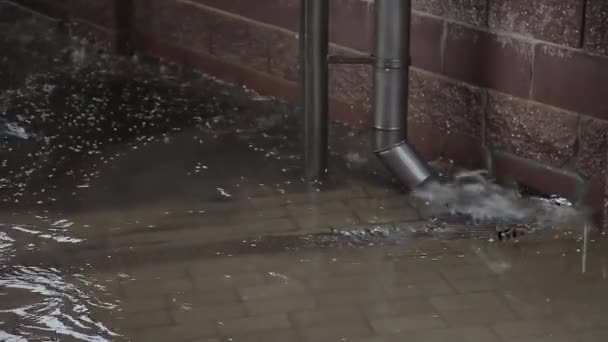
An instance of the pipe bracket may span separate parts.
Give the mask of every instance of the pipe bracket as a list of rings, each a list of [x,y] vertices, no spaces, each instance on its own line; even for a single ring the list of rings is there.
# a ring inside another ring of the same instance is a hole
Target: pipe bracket
[[[408,67],[409,65],[409,61],[407,61],[400,59],[376,59],[376,68],[381,69],[403,69]]]

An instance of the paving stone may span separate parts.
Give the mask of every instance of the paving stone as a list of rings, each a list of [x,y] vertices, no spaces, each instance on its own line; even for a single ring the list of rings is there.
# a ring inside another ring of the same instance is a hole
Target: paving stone
[[[354,261],[338,260],[338,261],[331,263],[328,268],[338,275],[354,275],[367,276],[369,277],[370,273],[375,274],[380,273],[389,277],[398,276],[394,269],[394,263],[387,260],[377,260],[369,261],[365,260],[361,261]]]
[[[309,295],[290,295],[292,296],[274,298],[263,300],[258,300],[246,301],[245,304],[250,315],[258,315],[280,313],[286,313],[294,311],[314,309],[316,305],[316,301],[314,297]]]
[[[338,212],[350,212],[351,209],[342,201],[326,201],[328,202],[305,204],[291,204],[287,205],[287,210],[291,215],[298,216],[304,216],[324,214]]]
[[[290,328],[290,324],[285,314],[276,314],[272,315],[255,316],[234,320],[229,320],[221,321],[218,329],[225,334],[241,334],[258,332]]]
[[[498,277],[487,276],[489,277],[480,277],[449,280],[450,285],[454,288],[460,293],[465,293],[484,292],[497,290],[505,286],[500,282]]]
[[[331,229],[353,228],[359,225],[359,220],[354,214],[336,213],[330,213],[326,214],[308,214],[310,215],[303,214],[294,217],[301,231],[306,232],[327,232]]]
[[[172,320],[169,311],[165,310],[161,311],[151,311],[139,313],[130,314],[117,322],[117,326],[121,329],[128,330],[140,330],[146,328],[165,326],[168,326],[172,324]]]
[[[183,305],[188,305],[194,307],[198,307],[212,305],[236,303],[240,303],[240,298],[236,290],[232,289],[222,289],[224,290],[201,291],[191,291],[175,294],[169,297],[172,307],[180,307]]]
[[[228,288],[235,288],[238,286],[252,286],[264,284],[267,281],[262,273],[250,272],[252,273],[239,273],[233,274],[213,275],[197,277],[194,278],[194,285],[197,290],[209,291],[210,290],[218,290]]]
[[[186,304],[180,308],[175,308],[173,311],[173,317],[178,324],[183,324],[185,323],[190,324],[199,321],[219,321],[229,319],[241,318],[246,316],[246,309],[244,305],[240,303],[230,303],[232,304],[207,305],[194,308]]]
[[[362,222],[370,223],[374,224],[389,223],[396,221],[404,222],[407,221],[418,221],[421,219],[417,211],[410,207],[405,207],[403,208],[379,209],[373,209],[361,210],[357,211],[357,215]]]
[[[230,335],[229,340],[231,342],[284,342],[299,341],[299,338],[295,330],[276,330],[272,331],[260,333],[250,333],[239,335]]]
[[[303,338],[303,342],[310,342],[349,341],[351,337],[369,336],[373,333],[367,324],[351,325],[343,325],[340,321],[334,324],[322,326],[307,327],[298,329],[300,334]]]
[[[225,275],[248,273],[255,271],[255,260],[256,259],[238,256],[236,257],[230,257],[206,260],[201,260],[189,266],[189,271],[193,278],[195,279],[218,275],[222,276]]]
[[[366,320],[362,311],[356,309],[356,307],[347,306],[345,307],[320,308],[315,310],[309,310],[294,312],[290,313],[289,317],[296,327],[314,327],[330,325],[339,325],[343,326],[352,325],[367,325]]]
[[[455,328],[441,329],[422,331],[415,331],[405,335],[407,337],[407,341],[416,342],[442,342],[446,341],[455,342],[502,342],[490,329],[483,327],[468,327],[466,328]]]
[[[426,298],[414,298],[409,300],[389,301],[379,301],[371,303],[368,305],[363,305],[361,306],[368,318],[375,318],[395,316],[406,316],[420,314],[436,314],[436,310],[429,302]]]
[[[506,322],[513,321],[517,319],[516,315],[508,308],[497,308],[490,310],[461,310],[439,311],[440,315],[449,326],[455,327],[486,326]]]
[[[553,336],[567,334],[567,329],[559,322],[551,320],[528,320],[524,321],[502,322],[494,325],[493,330],[503,339],[507,341],[519,339],[532,339],[549,338]]]
[[[416,330],[425,330],[442,328],[446,327],[446,325],[439,315],[433,314],[420,314],[418,315],[413,315],[375,319],[371,320],[371,325],[377,333],[384,334],[393,334]]]
[[[236,222],[229,225],[230,229],[233,234],[237,234],[239,236],[250,236],[254,237],[260,235],[266,235],[276,233],[294,232],[297,231],[298,227],[296,227],[291,219],[283,218],[278,218],[274,219],[256,220],[246,222]]]
[[[578,341],[583,342],[602,342],[608,340],[608,330],[592,330],[582,333],[578,334]]]
[[[284,284],[268,285],[264,285],[251,287],[247,287],[239,289],[238,291],[242,298],[242,299],[247,301],[251,300],[271,298],[281,297],[285,296],[305,293],[307,290],[303,285],[293,282]]]
[[[235,213],[231,213],[228,219],[228,223],[240,223],[247,222],[251,220],[267,220],[287,217],[289,213],[284,207],[280,206],[270,207],[260,209],[244,210],[239,211]]]
[[[213,341],[212,337],[217,335],[217,323],[212,321],[208,321],[198,320],[196,324],[164,326],[164,327],[147,328],[137,333],[133,334],[135,341],[176,341],[180,342],[201,341]]]
[[[194,286],[193,282],[185,277],[181,278],[171,279],[165,279],[153,281],[131,281],[122,283],[123,290],[127,298],[134,297],[148,297],[184,292],[192,290]]]
[[[431,304],[438,310],[443,311],[441,312],[456,310],[460,311],[465,310],[485,310],[496,309],[504,307],[506,305],[499,298],[496,293],[490,292],[484,292],[486,293],[466,294],[457,295],[437,296],[431,297],[430,300]]]
[[[136,313],[152,311],[164,310],[169,308],[169,301],[168,296],[159,296],[157,297],[131,297],[126,300],[122,301],[120,306],[123,312],[128,313]]]
[[[372,289],[358,290],[345,289],[338,291],[333,291],[321,292],[316,295],[318,303],[320,307],[334,307],[337,305],[343,305],[347,304],[352,305],[367,303],[387,298],[386,292],[382,289]]]

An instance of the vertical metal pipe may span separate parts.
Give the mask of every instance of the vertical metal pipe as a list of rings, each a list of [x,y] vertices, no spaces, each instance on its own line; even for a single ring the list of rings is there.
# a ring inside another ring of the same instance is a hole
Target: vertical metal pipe
[[[303,20],[301,37],[302,59],[302,93],[303,111],[305,119],[304,130],[304,138],[305,150],[304,154],[305,164],[305,177],[309,180],[318,180],[327,172],[328,136],[328,65],[327,61],[328,51],[328,45],[329,7],[328,0],[303,0],[302,6],[303,14]]]
[[[406,142],[408,97],[410,29],[411,9],[411,0],[376,0],[376,45],[375,49],[376,61],[374,69],[374,80],[375,86],[373,128],[373,145],[374,151],[387,168],[392,171],[396,178],[411,188],[417,187],[432,176],[426,165]]]

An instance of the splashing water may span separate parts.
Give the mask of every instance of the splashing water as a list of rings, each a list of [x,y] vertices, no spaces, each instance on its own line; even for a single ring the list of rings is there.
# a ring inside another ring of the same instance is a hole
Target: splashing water
[[[4,325],[0,323],[0,336],[7,338],[1,340],[13,340],[18,341],[17,336],[23,337],[38,338],[42,335],[48,335],[95,342],[109,341],[118,335],[110,330],[102,323],[92,318],[92,309],[110,310],[115,308],[115,304],[104,302],[97,299],[91,294],[93,285],[84,275],[76,274],[68,276],[57,269],[51,268],[20,266],[15,266],[0,270],[0,295],[10,298],[27,298],[27,304],[18,304],[14,307],[5,303],[0,304],[0,314],[11,316],[15,320],[19,322],[18,326],[12,327],[11,332],[2,331]]]
[[[45,245],[54,244],[77,244],[80,240],[56,232],[68,228],[61,228],[72,225],[70,221],[61,220],[53,223],[47,231],[36,230],[29,226],[0,225],[0,341],[57,340],[73,340],[99,342],[116,340],[120,336],[95,318],[98,313],[117,310],[117,304],[99,299],[107,294],[106,289],[95,282],[88,276],[78,272],[83,269],[60,269],[40,264],[35,266],[20,264],[19,259],[20,255],[27,252],[34,244],[24,245],[19,237],[25,234],[48,241]]]
[[[573,207],[567,200],[559,198],[546,199],[531,197],[524,197],[516,190],[503,187],[488,180],[485,170],[458,172],[450,182],[433,182],[424,187],[413,192],[412,196],[415,200],[423,201],[428,211],[434,216],[451,215],[463,215],[475,222],[538,223],[548,226],[567,225],[584,219],[583,211]]]

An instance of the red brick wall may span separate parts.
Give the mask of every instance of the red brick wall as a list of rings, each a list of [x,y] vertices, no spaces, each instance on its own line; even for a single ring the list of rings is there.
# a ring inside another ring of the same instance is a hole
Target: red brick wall
[[[542,191],[561,194],[590,203],[601,212],[604,207],[608,125],[608,0],[413,0],[414,11],[412,25],[412,66],[409,127],[410,138],[427,160],[444,156],[468,167],[479,167],[491,156],[497,175],[522,181]],[[247,85],[263,93],[279,96],[292,101],[297,98],[297,34],[300,0],[19,0],[24,3],[57,16],[65,16],[113,42],[128,29],[137,51],[197,66],[220,77]],[[333,53],[370,53],[373,36],[373,0],[329,0],[331,5],[331,36]],[[369,66],[331,66],[332,118],[354,124],[366,123],[369,119],[371,82]],[[132,18],[117,20],[115,16],[125,10],[115,6],[130,6],[133,12]]]

